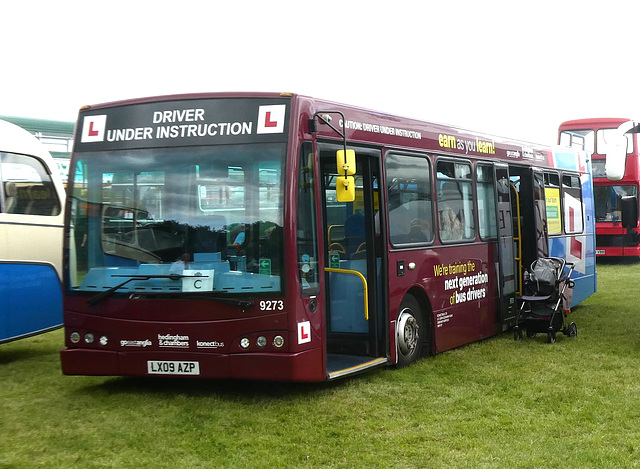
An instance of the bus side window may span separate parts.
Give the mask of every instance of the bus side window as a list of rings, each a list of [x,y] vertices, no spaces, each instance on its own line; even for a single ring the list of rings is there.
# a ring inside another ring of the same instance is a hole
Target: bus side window
[[[485,164],[478,164],[476,168],[476,183],[479,232],[481,239],[491,239],[497,237],[496,210],[496,205],[494,185],[493,167]],[[511,221],[502,220],[503,224]]]
[[[7,213],[14,213],[13,211],[17,203],[17,190],[15,182],[8,181],[4,185],[4,193],[5,207],[4,211]]]
[[[304,142],[301,147],[299,158],[297,203],[298,207],[296,221],[297,225],[296,230],[298,266],[298,276],[302,295],[308,297],[316,295],[319,291],[319,277],[317,265],[318,259],[316,228],[316,206],[314,192],[315,181],[313,163],[314,163],[312,146],[310,142]]]
[[[433,226],[433,205],[431,190],[431,169],[428,158],[412,155],[389,154],[386,159],[388,216],[390,239],[393,245],[432,242],[434,237]]]
[[[438,211],[439,231],[440,239],[445,242],[452,241],[470,241],[475,239],[474,207],[471,174],[471,165],[467,162],[457,162],[441,160],[437,162]]]
[[[1,161],[2,167],[1,173],[5,182],[4,187],[5,213],[50,216],[54,216],[60,213],[61,205],[50,177],[43,165],[38,159],[24,155],[3,153]]]
[[[548,232],[550,235],[562,233],[562,218],[560,192],[560,181],[558,173],[549,171],[544,173],[544,190],[546,205],[547,224]]]
[[[565,233],[570,233],[572,234],[584,232],[582,193],[580,179],[578,175],[563,174],[562,178],[563,202],[564,217],[563,220]]]

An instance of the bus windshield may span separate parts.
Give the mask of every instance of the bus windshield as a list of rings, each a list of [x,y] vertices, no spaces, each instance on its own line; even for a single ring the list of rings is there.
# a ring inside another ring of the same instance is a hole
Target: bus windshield
[[[281,292],[283,244],[283,185],[285,145],[279,143],[125,150],[81,153],[72,172],[69,250],[69,284],[71,291],[103,291],[113,289],[129,294],[234,293],[252,294]]]
[[[607,185],[594,186],[594,194],[596,217],[596,221],[600,222],[609,221],[620,221],[622,212],[622,197],[627,196],[638,196],[638,187],[631,185],[615,185],[611,186]]]

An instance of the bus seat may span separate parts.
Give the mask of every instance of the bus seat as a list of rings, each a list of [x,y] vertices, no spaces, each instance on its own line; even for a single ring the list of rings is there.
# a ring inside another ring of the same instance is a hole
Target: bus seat
[[[363,211],[359,210],[353,214],[346,218],[344,226],[344,246],[349,256],[353,255],[357,249],[365,240],[365,223]]]
[[[353,274],[337,273],[330,273],[330,281],[331,297],[330,301],[331,319],[331,329],[333,332],[356,333],[362,333],[367,332],[369,327],[364,315],[364,292],[361,280]],[[340,269],[355,270],[366,276],[367,268],[366,260],[340,260]]]
[[[16,205],[17,199],[17,190],[16,186],[14,182],[10,181],[6,182],[4,187],[5,191],[5,213],[12,213]]]
[[[455,199],[453,200],[461,199],[461,195],[457,183],[451,182],[446,182],[442,184],[441,189],[440,195],[442,200],[448,200]]]
[[[221,252],[204,252],[206,253],[198,252],[193,253],[194,258],[194,262],[221,262]]]

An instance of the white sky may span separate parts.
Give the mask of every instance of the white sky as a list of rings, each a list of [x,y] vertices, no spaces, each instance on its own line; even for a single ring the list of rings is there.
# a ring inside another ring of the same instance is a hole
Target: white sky
[[[546,1],[340,0],[141,1],[19,1],[3,2],[0,10],[2,41],[0,48],[0,114],[74,121],[81,105],[153,95],[213,91],[289,91],[405,116],[456,125],[473,130],[547,144],[555,143],[558,124],[565,120],[586,117],[636,117],[640,111],[640,62],[635,56],[640,28],[640,2],[608,0]]]

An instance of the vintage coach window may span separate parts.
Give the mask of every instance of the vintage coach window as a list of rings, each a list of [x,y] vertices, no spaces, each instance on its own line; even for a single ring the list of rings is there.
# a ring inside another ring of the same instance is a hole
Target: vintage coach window
[[[61,207],[56,191],[50,176],[41,162],[37,159],[29,156],[10,153],[0,153],[0,157],[3,195],[4,199],[4,213],[49,216],[55,216],[60,213]]]

